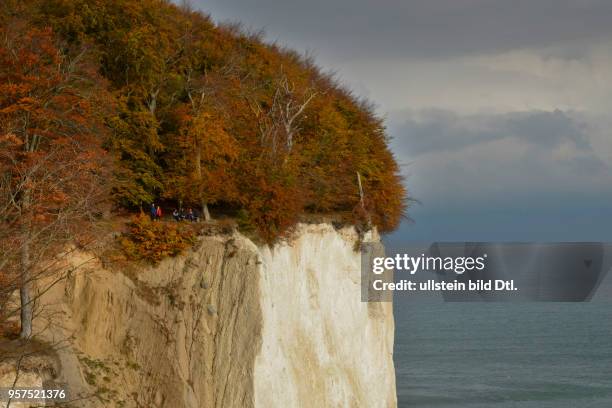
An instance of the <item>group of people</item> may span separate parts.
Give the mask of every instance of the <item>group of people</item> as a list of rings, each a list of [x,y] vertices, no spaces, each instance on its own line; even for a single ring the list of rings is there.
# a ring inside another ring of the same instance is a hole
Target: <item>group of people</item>
[[[174,209],[172,215],[175,221],[179,222],[185,220],[195,222],[199,220],[199,214],[190,207],[186,212],[182,209]],[[150,216],[153,221],[162,219],[163,213],[161,207],[152,202],[150,209]]]
[[[152,221],[159,220],[161,219],[163,214],[162,211],[161,207],[158,205],[156,207],[155,203],[152,203],[150,209],[150,216]]]
[[[172,213],[174,220],[178,222],[184,220],[195,222],[199,220],[199,214],[196,212],[191,208],[189,208],[186,213],[182,208],[180,210],[174,209],[173,213]]]

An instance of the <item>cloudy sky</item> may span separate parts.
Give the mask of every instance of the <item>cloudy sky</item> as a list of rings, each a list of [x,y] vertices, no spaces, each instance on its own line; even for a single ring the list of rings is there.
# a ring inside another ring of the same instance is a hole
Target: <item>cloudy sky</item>
[[[319,65],[338,74],[349,88],[373,101],[387,121],[393,149],[403,169],[409,190],[421,203],[409,211],[415,223],[403,225],[395,237],[420,241],[444,240],[547,241],[612,241],[612,119],[608,113],[612,108],[612,2],[605,0],[272,0],[192,0],[194,6],[211,14],[216,21],[239,21],[254,29],[265,29],[266,38],[315,55]]]

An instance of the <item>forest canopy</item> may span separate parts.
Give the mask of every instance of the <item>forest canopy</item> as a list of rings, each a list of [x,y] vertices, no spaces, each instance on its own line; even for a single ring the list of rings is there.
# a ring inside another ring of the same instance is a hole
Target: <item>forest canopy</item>
[[[0,53],[5,61],[23,66],[38,57],[47,61],[47,77],[52,78],[55,64],[71,74],[69,94],[54,105],[79,112],[78,120],[89,122],[86,132],[73,125],[69,133],[56,126],[63,141],[77,144],[84,154],[89,154],[78,139],[101,147],[110,159],[106,165],[112,172],[108,194],[116,209],[136,210],[161,201],[171,208],[183,206],[232,214],[270,243],[307,214],[335,215],[344,222],[389,231],[397,227],[406,209],[406,193],[382,123],[367,102],[359,99],[328,74],[322,72],[310,58],[262,40],[260,35],[248,33],[237,26],[217,25],[207,16],[162,0],[3,0],[0,10]],[[44,100],[44,86],[51,90],[66,79],[62,76],[53,81],[25,72],[20,76],[11,75],[4,64],[0,86],[11,91],[0,98],[0,137],[21,143],[20,128],[11,117],[32,101],[28,89],[36,79],[36,90]],[[24,48],[28,55],[14,55]]]

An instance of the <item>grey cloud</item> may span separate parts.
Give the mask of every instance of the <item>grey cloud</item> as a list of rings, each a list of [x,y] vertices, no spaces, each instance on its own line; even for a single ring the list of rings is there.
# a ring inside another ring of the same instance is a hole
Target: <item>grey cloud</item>
[[[591,145],[593,137],[590,125],[575,118],[571,112],[553,111],[537,111],[461,116],[449,111],[435,110],[426,112],[403,114],[410,117],[400,126],[391,126],[390,131],[393,136],[392,147],[401,162],[411,162],[406,168],[409,190],[430,209],[444,213],[451,202],[454,210],[466,209],[482,206],[489,208],[510,208],[526,201],[531,208],[560,205],[571,208],[593,204],[605,206],[610,197],[608,186],[612,183],[612,169]],[[398,123],[396,114],[391,120]]]
[[[312,0],[308,1],[298,0],[197,0],[195,5],[212,14],[213,18],[239,20],[256,28],[265,28],[271,38],[305,49],[315,48],[322,54],[346,58],[398,56],[427,57],[444,57],[469,54],[500,52],[520,48],[544,47],[560,43],[612,36],[612,2],[604,0],[393,0]]]
[[[499,128],[502,132],[505,128],[513,136],[533,144],[539,145],[545,148],[550,148],[555,147],[564,142],[570,142],[579,151],[588,151],[592,150],[586,130],[586,124],[577,122],[558,109],[553,112],[531,112],[512,114],[507,114],[502,117]]]
[[[531,145],[536,148],[553,149],[564,143],[569,143],[575,152],[592,153],[592,149],[587,131],[587,125],[558,110],[551,112],[541,111],[516,112],[500,114],[460,116],[448,111],[430,110],[417,115],[411,114],[399,125],[392,128],[396,146],[408,155],[414,157],[424,154],[443,151],[457,151],[479,143],[486,143],[504,139],[515,139]]]

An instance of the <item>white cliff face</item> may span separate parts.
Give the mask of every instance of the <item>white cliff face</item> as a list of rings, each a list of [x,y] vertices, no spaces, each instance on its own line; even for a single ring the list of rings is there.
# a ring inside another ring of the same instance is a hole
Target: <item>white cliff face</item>
[[[68,384],[74,395],[101,393],[101,398],[90,398],[80,402],[82,407],[282,407],[396,407],[395,378],[392,356],[394,327],[391,303],[362,303],[360,288],[360,253],[353,250],[359,237],[352,227],[337,231],[329,224],[298,225],[292,239],[272,247],[258,246],[241,235],[203,237],[197,247],[185,255],[165,261],[155,268],[145,268],[127,276],[119,271],[109,271],[96,262],[88,269],[73,274],[64,285],[57,285],[43,297],[51,316],[62,316],[62,325],[50,325],[42,340],[54,343],[68,338],[69,346],[57,351],[56,382]],[[42,328],[49,322],[36,323]]]
[[[357,234],[352,230],[345,229],[340,233],[328,224],[300,226],[295,239],[271,248],[260,248],[263,263],[261,272],[260,287],[263,325],[261,350],[254,361],[255,405],[259,407],[391,407],[396,405],[395,379],[392,356],[394,327],[391,303],[370,304],[361,302],[360,275],[360,254],[354,251]],[[380,309],[378,313],[371,313],[373,308]]]

